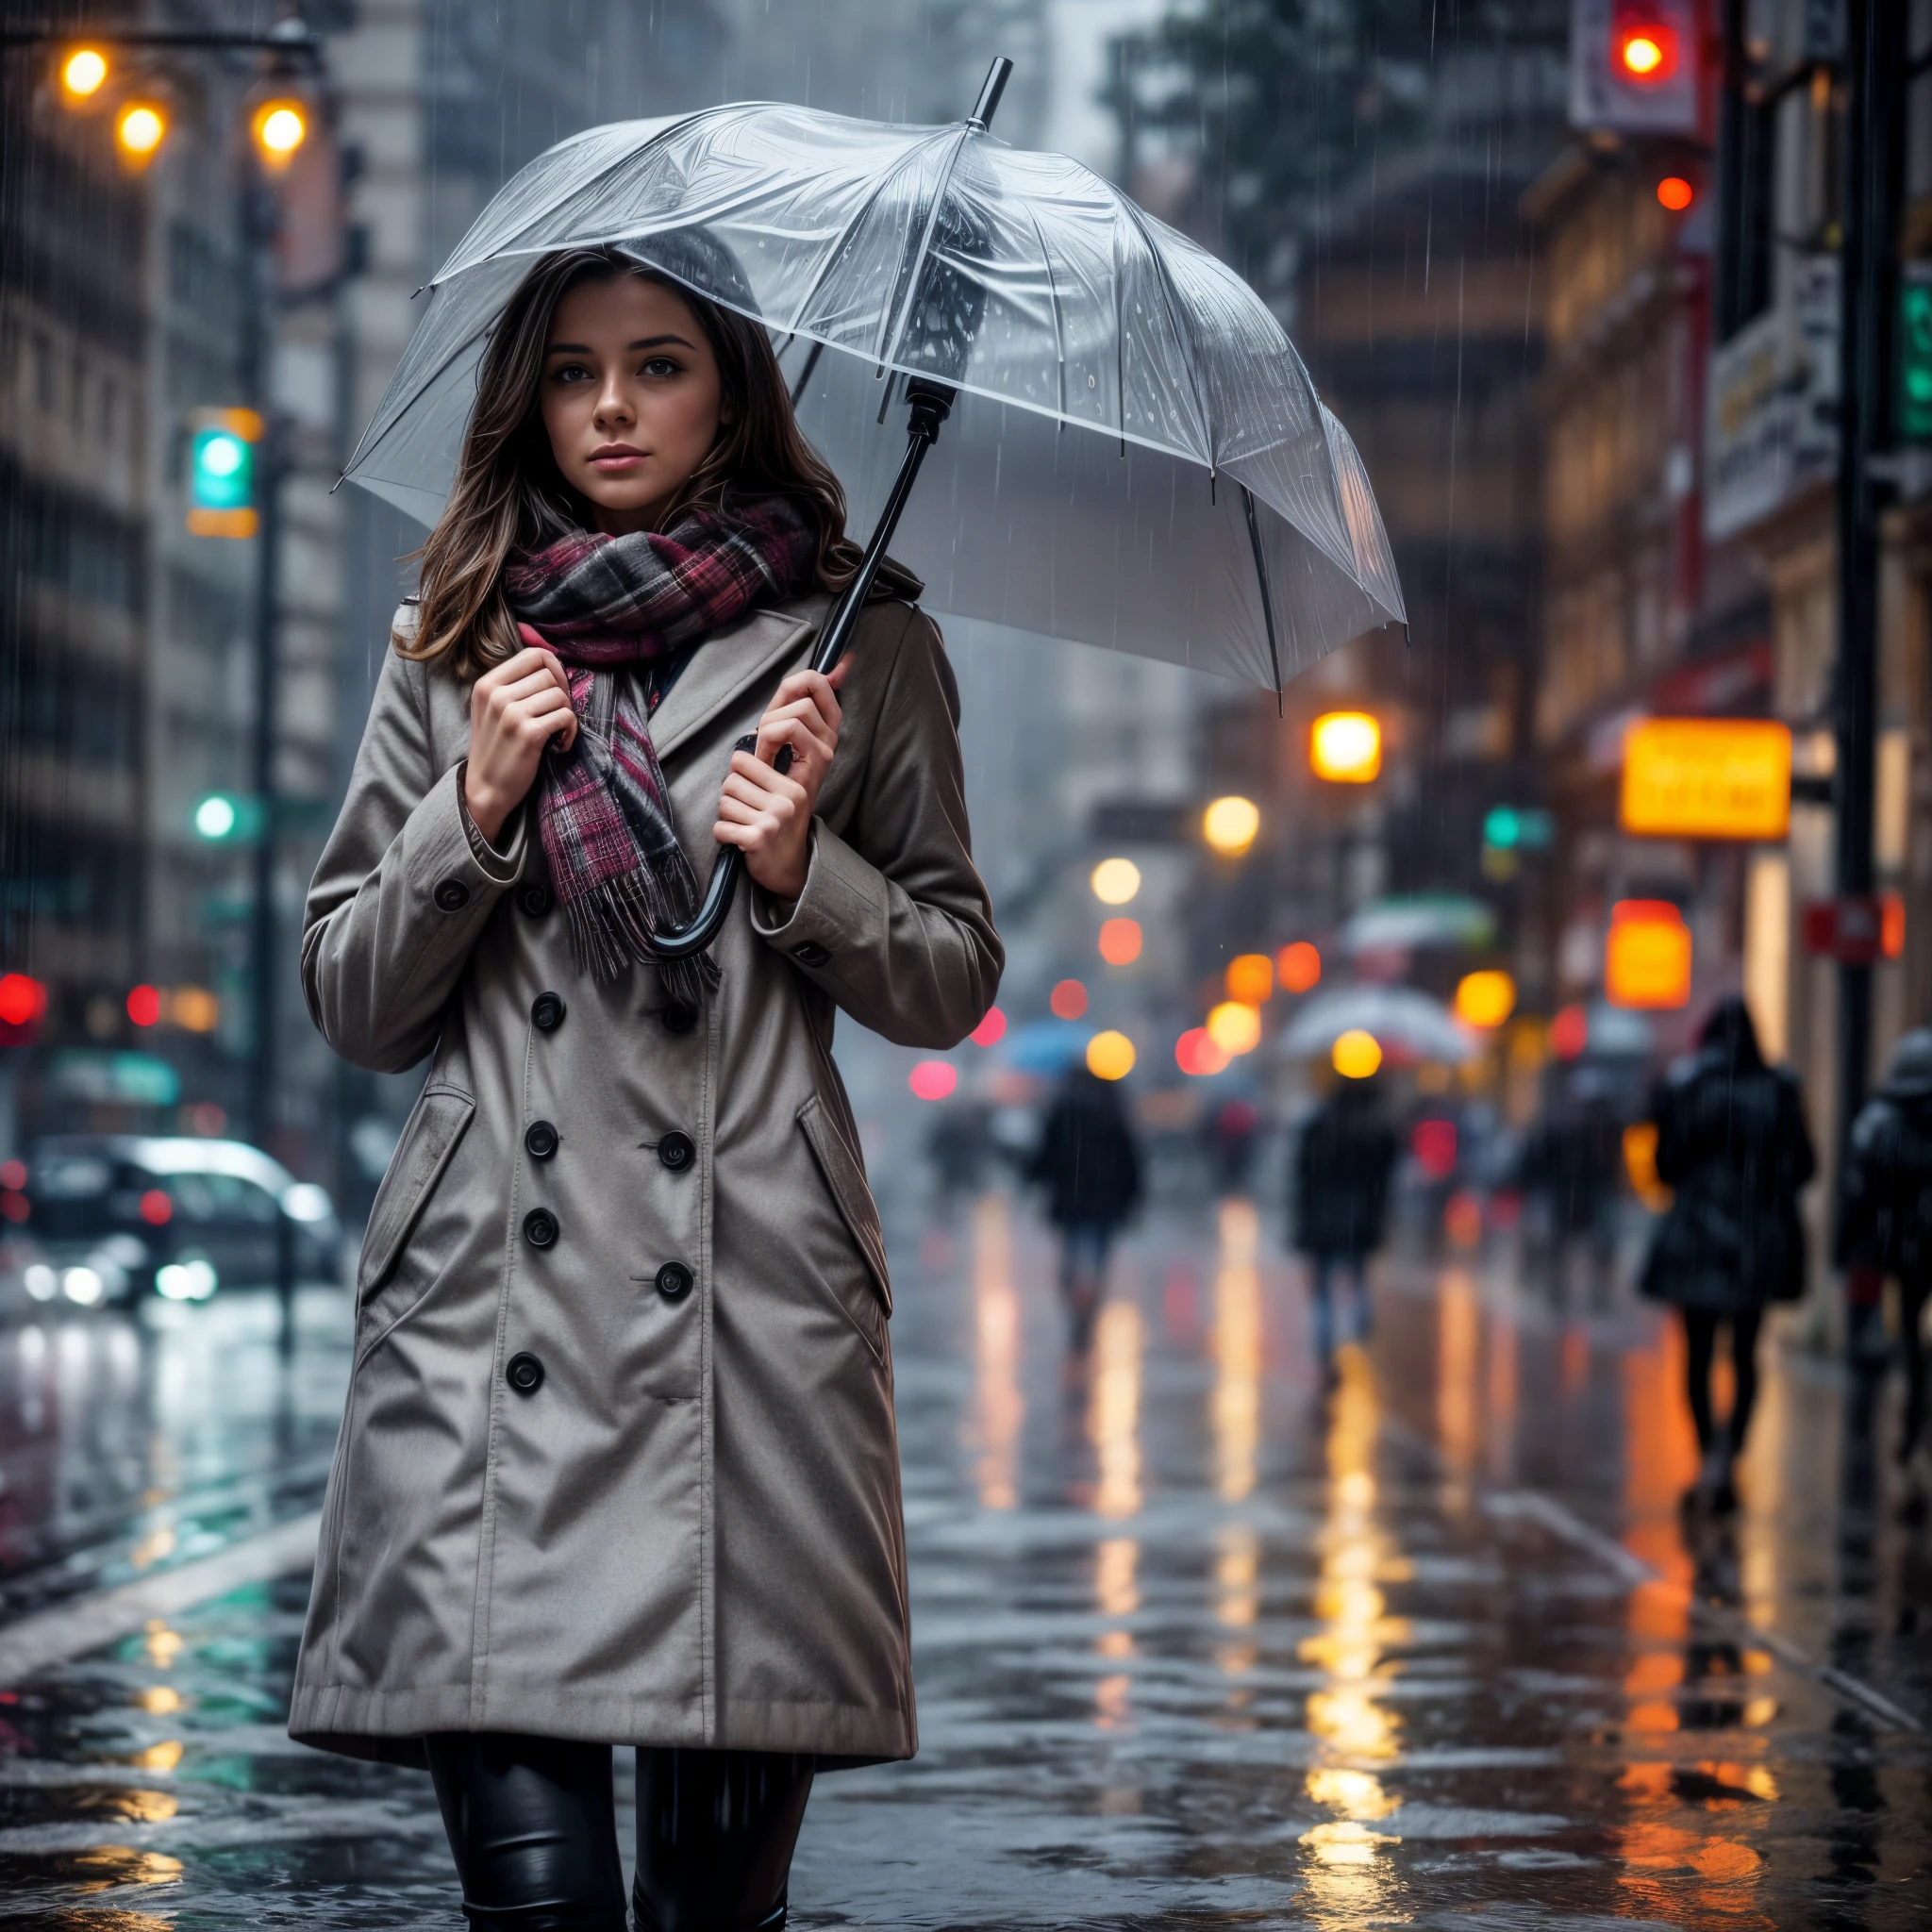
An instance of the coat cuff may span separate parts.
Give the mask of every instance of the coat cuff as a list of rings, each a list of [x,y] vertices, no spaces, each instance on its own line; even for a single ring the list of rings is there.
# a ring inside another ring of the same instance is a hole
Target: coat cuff
[[[842,958],[874,942],[887,924],[886,883],[880,873],[819,819],[813,819],[807,880],[799,897],[790,903],[754,886],[750,920],[758,936],[815,979],[834,986],[841,980]]]
[[[525,840],[520,822],[507,852],[491,847],[469,821],[461,797],[461,763],[443,774],[412,812],[400,841],[403,877],[413,921],[419,921],[424,942],[408,977],[412,981],[453,956],[464,954],[473,945],[504,892],[515,883],[525,858]]]
[[[499,835],[507,842],[501,847],[492,844],[476,826],[467,808],[465,790],[466,758],[454,767],[454,797],[472,858],[486,879],[502,887],[515,883],[523,869],[525,842],[525,829],[527,816],[522,801],[510,811]]]

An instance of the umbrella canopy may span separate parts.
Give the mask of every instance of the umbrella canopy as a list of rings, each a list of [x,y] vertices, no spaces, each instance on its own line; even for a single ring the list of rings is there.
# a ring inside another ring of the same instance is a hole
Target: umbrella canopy
[[[1372,1035],[1386,1052],[1400,1049],[1419,1058],[1457,1063],[1474,1058],[1479,1051],[1474,1038],[1441,1002],[1413,988],[1358,984],[1318,992],[1306,1003],[1279,1037],[1277,1051],[1289,1058],[1327,1055],[1341,1033],[1358,1029]]]
[[[1350,958],[1366,952],[1408,951],[1429,946],[1483,950],[1494,942],[1496,927],[1492,912],[1478,900],[1450,893],[1393,897],[1373,902],[1350,917],[1338,935],[1340,949]]]
[[[596,128],[553,147],[501,189],[435,278],[423,318],[346,475],[425,524],[441,513],[475,396],[476,369],[493,321],[536,257],[564,247],[608,245],[770,326],[806,428],[846,485],[861,530],[887,498],[899,451],[878,425],[906,378],[938,378],[960,393],[894,548],[924,579],[934,610],[1191,665],[1274,688],[1350,637],[1405,617],[1395,568],[1361,461],[1270,310],[1234,272],[1070,158],[1008,149],[974,120],[937,128],[880,125],[786,105],[749,104]]]

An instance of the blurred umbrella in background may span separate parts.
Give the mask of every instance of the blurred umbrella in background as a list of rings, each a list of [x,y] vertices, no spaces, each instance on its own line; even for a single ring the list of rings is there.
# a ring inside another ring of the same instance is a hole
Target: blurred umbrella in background
[[[1313,994],[1279,1036],[1276,1051],[1285,1058],[1328,1057],[1343,1033],[1361,1032],[1372,1036],[1385,1053],[1452,1063],[1470,1061],[1480,1052],[1474,1038],[1441,1002],[1413,988],[1370,985],[1343,987]]]
[[[1083,1058],[1093,1029],[1079,1021],[1041,1020],[1021,1027],[997,1049],[998,1061],[1016,1072],[1045,1076],[1058,1076]]]
[[[881,125],[786,105],[740,105],[597,128],[551,148],[501,190],[434,279],[424,318],[345,474],[425,524],[440,514],[475,396],[476,367],[495,318],[536,257],[559,248],[608,244],[771,327],[807,430],[846,484],[860,530],[881,511],[899,464],[898,438],[880,429],[908,380],[940,381],[957,392],[952,418],[900,528],[895,551],[924,575],[933,610],[1193,666],[1273,689],[1350,638],[1406,617],[1383,525],[1354,443],[1324,407],[1274,314],[1236,273],[1071,158],[1008,149],[985,132],[1006,63],[999,63],[974,118],[936,128]]]

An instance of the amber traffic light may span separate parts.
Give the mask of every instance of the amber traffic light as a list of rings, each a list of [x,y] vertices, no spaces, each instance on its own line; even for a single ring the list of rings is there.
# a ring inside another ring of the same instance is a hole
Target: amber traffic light
[[[275,172],[289,166],[308,137],[308,109],[302,101],[291,96],[276,96],[258,103],[250,119],[251,137],[263,164]]]

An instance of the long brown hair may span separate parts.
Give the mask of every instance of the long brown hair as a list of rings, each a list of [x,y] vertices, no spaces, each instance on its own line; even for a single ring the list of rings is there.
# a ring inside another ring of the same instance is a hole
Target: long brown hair
[[[591,505],[561,475],[541,417],[540,384],[553,317],[562,295],[580,283],[634,275],[667,286],[688,307],[714,352],[722,383],[721,428],[712,449],[675,499],[666,521],[699,506],[729,521],[736,501],[775,494],[791,496],[819,530],[815,584],[834,592],[851,580],[859,553],[844,537],[845,498],[837,477],[801,434],[765,327],[751,317],[708,299],[681,281],[608,248],[580,248],[540,258],[503,309],[481,359],[475,401],[446,507],[421,553],[420,605],[414,640],[394,637],[395,649],[409,658],[444,660],[459,677],[471,677],[514,654],[521,644],[502,587],[504,568],[517,551],[535,549],[593,521]]]

